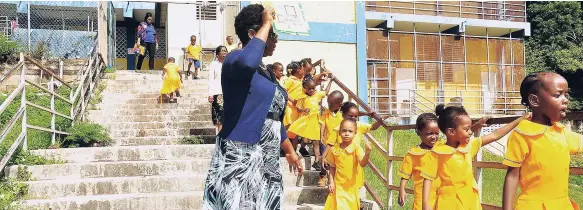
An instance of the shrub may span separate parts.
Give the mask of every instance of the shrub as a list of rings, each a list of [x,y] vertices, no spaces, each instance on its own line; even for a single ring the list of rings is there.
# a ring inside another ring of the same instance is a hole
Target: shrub
[[[113,141],[109,135],[104,127],[98,124],[82,122],[79,122],[69,129],[70,135],[66,137],[62,143],[62,147],[82,147],[101,146],[105,146],[110,145]]]
[[[182,138],[181,143],[184,144],[202,144],[203,142],[204,141],[197,136],[186,136]]]
[[[14,203],[26,198],[28,191],[28,185],[23,181],[28,181],[31,175],[25,167],[18,166],[17,178],[2,178],[0,181],[0,206],[4,209],[21,209]]]
[[[15,42],[4,36],[0,34],[0,63],[12,62],[17,60],[17,52],[18,54],[20,48],[18,44]]]

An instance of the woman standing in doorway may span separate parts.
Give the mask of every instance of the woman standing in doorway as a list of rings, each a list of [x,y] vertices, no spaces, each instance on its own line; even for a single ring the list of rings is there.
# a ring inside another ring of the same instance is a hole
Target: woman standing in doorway
[[[208,90],[208,101],[212,104],[211,109],[212,119],[213,123],[217,126],[218,133],[222,127],[223,111],[223,94],[221,84],[222,65],[226,55],[227,55],[228,51],[227,47],[221,45],[216,48],[215,53],[216,58],[210,65],[209,73]]]
[[[155,29],[153,25],[153,18],[152,14],[148,12],[145,17],[143,22],[140,23],[137,29],[138,30],[137,35],[137,39],[136,46],[140,45],[143,47],[143,51],[138,55],[137,70],[141,70],[142,64],[146,54],[146,50],[148,52],[149,60],[148,66],[150,70],[154,70],[154,64],[155,52],[158,47],[158,43]]]

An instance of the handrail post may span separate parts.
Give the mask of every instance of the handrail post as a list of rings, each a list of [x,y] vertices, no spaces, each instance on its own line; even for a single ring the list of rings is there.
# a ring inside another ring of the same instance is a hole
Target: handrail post
[[[25,77],[27,70],[27,66],[25,62],[24,53],[20,53],[20,60],[24,65],[22,66],[20,78],[20,83],[23,87],[21,97],[21,109],[23,109],[22,122],[21,129],[22,129],[21,133],[24,137],[23,142],[23,150],[27,150],[28,149],[27,140],[27,122],[26,101],[26,86]]]
[[[51,92],[50,106],[51,112],[52,110],[51,117],[51,128],[53,131],[56,130],[55,123],[55,94],[52,94],[54,93],[54,78],[51,74],[49,85],[50,83],[49,89],[52,93]],[[54,132],[52,132],[51,139],[51,145],[55,145],[56,141],[56,133]]]
[[[392,185],[393,179],[393,160],[388,160],[387,163],[387,180],[389,185]],[[393,149],[394,151],[393,144],[393,130],[388,130],[387,132],[388,150],[389,156],[393,156]],[[388,201],[387,205],[389,209],[391,209],[393,205],[393,197],[392,190],[388,189]]]
[[[474,171],[474,175],[478,185],[478,188],[480,203],[482,203],[482,198],[483,192],[482,194],[483,188],[483,169],[480,167],[476,167]],[[483,149],[481,146],[478,150],[478,152],[475,157],[475,161],[481,162],[483,160],[482,157],[482,153]],[[482,129],[479,129],[479,130],[475,132],[474,136],[477,137],[481,136],[481,133]]]

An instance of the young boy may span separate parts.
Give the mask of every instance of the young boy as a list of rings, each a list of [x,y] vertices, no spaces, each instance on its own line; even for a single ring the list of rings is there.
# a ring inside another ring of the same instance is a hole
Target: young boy
[[[343,119],[342,114],[340,110],[341,105],[344,99],[344,95],[340,91],[336,90],[327,95],[328,108],[323,113],[320,119],[322,138],[321,136],[322,145],[325,145],[326,140],[329,136],[335,134],[333,129],[339,126]],[[326,168],[324,164],[325,161],[321,161],[321,170],[319,179],[318,186],[322,187],[326,185],[326,177],[327,173]],[[328,152],[327,147],[323,150],[322,160],[325,160]]]
[[[190,39],[190,45],[184,50],[187,54],[188,61],[189,61],[187,73],[187,79],[190,75],[191,64],[192,65],[194,65],[195,69],[194,76],[193,74],[193,79],[199,79],[198,76],[198,72],[201,65],[200,60],[200,54],[202,50],[200,46],[196,44],[196,38],[198,38],[194,35],[192,35]]]

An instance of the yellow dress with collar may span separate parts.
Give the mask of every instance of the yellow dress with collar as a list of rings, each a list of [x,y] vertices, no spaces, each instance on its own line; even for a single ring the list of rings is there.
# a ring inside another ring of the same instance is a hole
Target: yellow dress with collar
[[[423,186],[424,178],[421,177],[421,160],[430,150],[423,149],[418,146],[415,146],[410,149],[405,156],[400,168],[397,172],[398,175],[404,179],[408,180],[412,179],[414,184],[414,193],[413,210],[422,210],[422,190]],[[437,188],[439,187],[441,183],[439,179],[432,180],[432,186],[430,192],[430,196],[429,201],[431,205],[435,204]],[[445,142],[443,140],[439,140],[435,145],[443,144]]]
[[[557,122],[550,126],[542,125],[526,120],[522,120],[510,135],[508,139],[507,149],[503,164],[512,167],[520,168],[520,174],[519,183],[521,190],[519,195],[515,201],[515,210],[541,210],[545,209],[578,210],[579,206],[568,197],[568,187],[570,155],[581,153],[583,150],[583,136],[570,130],[562,124]]]
[[[329,193],[324,208],[326,210],[351,209],[360,209],[360,201],[359,190],[364,184],[364,178],[363,167],[361,167],[359,162],[364,156],[364,150],[358,145],[353,143],[343,149],[337,144],[329,150],[330,152],[326,159],[330,166],[336,168],[336,174],[334,175],[335,193]]]
[[[302,80],[294,76],[291,76],[286,79],[285,79],[283,83],[283,87],[286,91],[288,94],[288,98],[292,100],[297,100],[303,95]],[[284,126],[288,126],[292,123],[299,117],[299,113],[297,109],[292,103],[288,101],[286,105],[285,115],[283,120]]]
[[[299,98],[296,107],[299,109],[310,109],[310,111],[306,114],[303,113],[299,118],[292,123],[288,130],[290,132],[308,139],[313,140],[320,140],[321,136],[320,129],[320,123],[319,102],[326,96],[326,92],[322,91],[317,91],[314,95],[310,96],[303,94],[300,99]]]
[[[441,183],[436,192],[436,201],[433,209],[438,210],[481,210],[481,205],[479,197],[477,184],[474,178],[472,164],[473,158],[477,153],[482,145],[482,138],[472,138],[468,144],[459,145],[457,149],[444,144],[435,145],[432,150],[426,155],[422,159],[421,175],[424,179],[433,180],[439,179]]]

